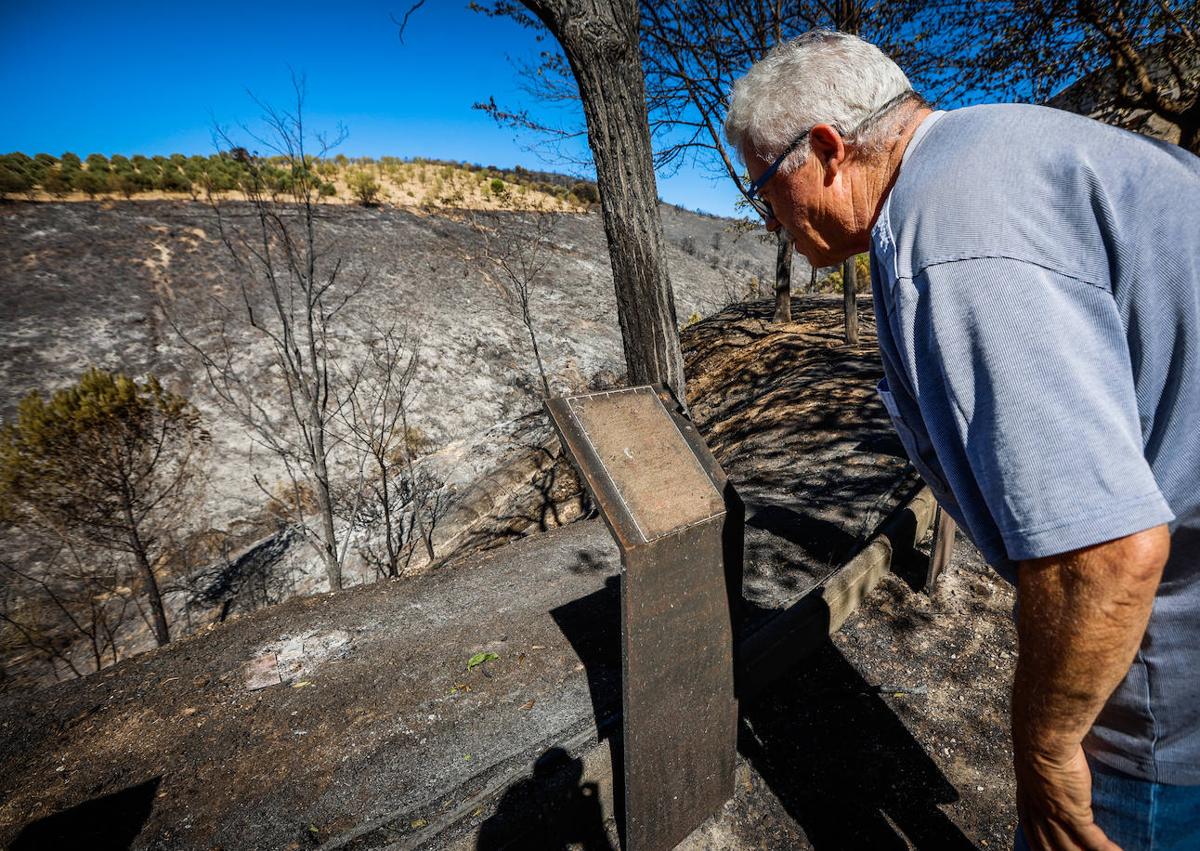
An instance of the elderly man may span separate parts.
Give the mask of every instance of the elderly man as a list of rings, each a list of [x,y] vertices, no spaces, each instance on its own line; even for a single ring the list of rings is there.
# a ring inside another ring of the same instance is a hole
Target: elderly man
[[[741,152],[753,183],[747,194],[773,229],[786,228],[800,253],[818,268],[870,249],[874,304],[885,378],[878,389],[906,451],[939,500],[998,571],[1017,586],[1019,654],[1012,698],[1012,726],[1020,824],[1016,846],[1061,849],[1200,848],[1200,159],[1178,148],[1059,111],[1028,105],[990,105],[936,113],[914,92],[902,71],[877,49],[849,35],[817,31],[778,47],[735,84],[725,128],[729,141]]]

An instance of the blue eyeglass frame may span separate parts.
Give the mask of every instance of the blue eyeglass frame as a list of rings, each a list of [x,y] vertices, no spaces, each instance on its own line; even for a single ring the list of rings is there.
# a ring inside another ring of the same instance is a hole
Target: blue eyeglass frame
[[[793,140],[758,179],[751,184],[748,190],[743,188],[739,180],[738,185],[746,199],[755,210],[767,221],[774,218],[773,208],[767,200],[757,197],[760,191],[779,169],[788,156],[794,152],[810,134],[811,128],[804,131]]]

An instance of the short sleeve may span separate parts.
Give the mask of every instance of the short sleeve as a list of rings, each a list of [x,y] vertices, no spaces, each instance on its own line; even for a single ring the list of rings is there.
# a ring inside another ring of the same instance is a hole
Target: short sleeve
[[[911,361],[904,365],[935,454],[965,512],[990,520],[1011,561],[1048,556],[1112,540],[1174,519],[1144,456],[1130,352],[1115,301],[1106,289],[1026,262],[999,258],[981,258],[933,264],[911,280],[898,281],[896,295],[912,336]]]

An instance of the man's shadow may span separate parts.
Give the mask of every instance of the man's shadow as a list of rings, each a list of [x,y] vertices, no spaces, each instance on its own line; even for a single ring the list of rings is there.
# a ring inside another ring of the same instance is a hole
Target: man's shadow
[[[597,783],[582,782],[583,768],[581,759],[571,757],[563,748],[554,747],[547,750],[535,762],[532,776],[519,781],[506,789],[494,814],[482,824],[476,840],[476,851],[500,851],[504,849],[537,849],[547,851],[578,849],[582,851],[615,851],[606,833]]]

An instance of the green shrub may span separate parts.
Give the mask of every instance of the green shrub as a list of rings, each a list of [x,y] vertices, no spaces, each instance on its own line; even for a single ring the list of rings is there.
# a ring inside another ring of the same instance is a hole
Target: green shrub
[[[90,169],[78,172],[73,182],[75,188],[84,193],[90,198],[94,198],[108,189],[108,173]]]
[[[114,170],[109,176],[108,182],[110,190],[119,193],[127,199],[131,198],[134,194],[145,190],[145,177],[130,169],[118,171]]]
[[[14,152],[0,156],[0,162],[14,170],[32,176],[36,171],[37,167],[37,163],[26,154],[19,152]]]
[[[579,181],[572,186],[571,193],[581,202],[589,205],[599,203],[599,195],[597,187],[594,183],[586,181]]]
[[[861,254],[855,256],[856,274],[856,293],[865,293],[871,290],[869,254]],[[822,292],[841,293],[843,284],[843,268],[840,264],[823,279],[818,278],[817,289]]]
[[[53,157],[47,154],[39,153],[30,162],[29,173],[32,178],[34,183],[40,185],[46,177],[47,173],[55,167],[57,160]]]
[[[158,164],[150,160],[145,160],[138,166],[138,172],[145,176],[149,180],[152,187],[158,187],[161,181],[162,175],[162,171]]]
[[[52,168],[46,172],[41,181],[41,185],[44,191],[56,198],[62,198],[72,190],[72,182],[69,173],[59,168]]]
[[[174,162],[168,162],[166,166],[163,170],[160,182],[160,187],[163,191],[170,192],[190,192],[191,188],[191,182],[179,169]]]
[[[354,171],[348,176],[347,183],[353,197],[365,206],[372,206],[378,203],[381,188],[373,175],[366,171]]]
[[[34,186],[32,176],[26,172],[15,167],[8,162],[0,162],[0,198],[6,198],[17,194],[26,193],[32,190]]]
[[[213,165],[207,172],[206,188],[212,192],[221,192],[230,191],[238,188],[241,177],[241,170],[232,165],[222,163]]]

